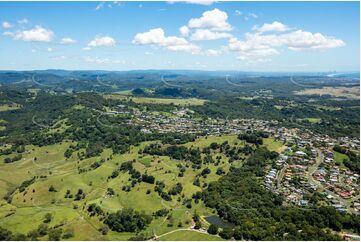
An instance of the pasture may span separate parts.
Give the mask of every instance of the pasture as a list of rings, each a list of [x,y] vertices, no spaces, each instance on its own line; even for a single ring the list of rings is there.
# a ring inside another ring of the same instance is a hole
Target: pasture
[[[203,99],[191,98],[183,98],[185,99],[177,98],[160,98],[140,97],[132,96],[121,94],[108,94],[103,96],[107,99],[111,99],[129,101],[134,101],[132,102],[143,104],[141,103],[154,104],[172,104],[178,106],[195,106],[202,105],[207,101]]]

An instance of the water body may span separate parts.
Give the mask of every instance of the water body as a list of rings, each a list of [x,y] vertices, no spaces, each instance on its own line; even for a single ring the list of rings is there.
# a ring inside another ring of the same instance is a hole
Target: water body
[[[225,221],[218,216],[216,215],[213,215],[205,217],[205,219],[208,223],[217,225],[218,226],[221,228],[233,228],[235,225],[229,222]]]

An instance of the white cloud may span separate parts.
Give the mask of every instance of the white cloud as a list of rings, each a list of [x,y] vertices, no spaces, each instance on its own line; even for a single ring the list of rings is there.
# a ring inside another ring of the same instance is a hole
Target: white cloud
[[[337,39],[333,37],[325,36],[319,33],[313,33],[301,30],[295,31],[283,34],[277,34],[265,35],[258,33],[247,33],[245,41],[241,41],[236,38],[230,38],[228,46],[229,50],[234,51],[239,53],[239,59],[246,60],[254,60],[267,58],[276,55],[280,53],[278,49],[284,47],[294,51],[299,51],[307,49],[326,49],[340,47],[345,45],[344,41]]]
[[[283,32],[289,30],[289,27],[286,25],[282,23],[275,21],[274,22],[270,24],[266,23],[264,24],[260,27],[256,25],[252,29],[261,33],[268,32],[273,32],[271,31],[278,32]]]
[[[113,38],[108,36],[103,36],[105,37],[97,37],[93,40],[88,43],[88,47],[98,47],[102,46],[107,47],[113,46],[117,43],[116,42]]]
[[[144,54],[147,55],[153,55],[153,53],[151,52],[146,51]]]
[[[299,30],[293,32],[281,35],[280,37],[281,39],[289,49],[298,50],[309,48],[314,49],[324,49],[340,47],[344,46],[345,44],[343,40],[337,39],[333,37],[325,36],[320,33],[313,33],[305,31]]]
[[[241,16],[243,13],[241,11],[237,10],[235,10],[235,15],[237,16]]]
[[[210,0],[174,0],[170,1],[166,1],[170,3],[182,2],[191,4],[206,5],[211,5],[216,2],[218,1]]]
[[[101,2],[96,6],[95,10],[99,10],[104,7],[105,2]]]
[[[191,39],[194,40],[198,41],[203,40],[213,40],[232,37],[232,35],[228,33],[222,32],[215,32],[208,29],[198,29],[192,34]]]
[[[147,32],[141,33],[136,34],[136,35],[133,40],[134,45],[135,44],[142,45],[153,45],[163,47],[169,50],[174,51],[178,51],[192,53],[197,53],[200,51],[200,47],[187,41],[186,39],[174,36],[165,36],[164,30],[160,28],[155,28],[157,29],[152,29]]]
[[[189,35],[189,31],[190,31],[188,27],[186,26],[182,26],[181,28],[180,26],[179,32],[180,32],[182,36],[188,36]]]
[[[67,57],[63,55],[61,56],[56,56],[50,57],[51,59],[56,60],[63,60],[67,59]]]
[[[82,59],[86,62],[100,64],[125,64],[125,61],[123,60],[113,59],[98,57],[92,57],[86,56]]]
[[[67,45],[68,44],[73,44],[77,42],[77,41],[69,37],[64,37],[66,38],[62,38],[61,42],[59,43]]]
[[[189,28],[208,28],[215,31],[230,31],[232,30],[232,26],[227,22],[228,18],[228,17],[227,13],[216,8],[212,10],[204,12],[200,18],[193,18],[189,20],[188,25]]]
[[[102,1],[104,2],[100,2],[95,8],[95,10],[99,10],[105,7],[111,8],[115,7],[123,5],[122,4],[122,2],[120,1],[112,1],[114,2],[107,1],[109,2]]]
[[[249,13],[248,16],[254,18],[258,18],[258,15],[254,13]]]
[[[35,28],[28,30],[19,30],[15,32],[5,32],[4,35],[6,36],[10,36],[17,40],[21,40],[29,42],[49,42],[53,39],[54,35],[54,33],[50,30],[44,28],[40,26],[35,26]]]
[[[276,35],[276,34],[269,35],[255,34],[246,34],[247,41],[255,44],[266,45],[276,47],[284,46],[292,50],[311,49],[324,49],[340,47],[345,45],[344,41],[337,39],[333,37],[325,36],[320,33],[313,33],[301,30],[297,30],[289,33]]]
[[[238,58],[242,60],[254,60],[279,54],[279,52],[275,49],[267,45],[250,41],[248,40],[244,41],[240,41],[236,38],[232,38],[229,40],[229,44],[228,46],[231,51],[235,51],[238,52],[239,56]]]
[[[14,27],[9,23],[10,22],[5,21],[2,23],[2,27],[6,29]]]
[[[204,54],[204,55],[209,56],[219,56],[221,53],[222,52],[217,50],[211,49],[209,49],[205,51]]]
[[[19,25],[20,23],[20,25],[27,24],[29,22],[28,19],[24,18],[22,19],[17,21]]]
[[[53,49],[49,47],[50,48],[47,48],[48,53],[49,52],[52,52],[53,50]]]

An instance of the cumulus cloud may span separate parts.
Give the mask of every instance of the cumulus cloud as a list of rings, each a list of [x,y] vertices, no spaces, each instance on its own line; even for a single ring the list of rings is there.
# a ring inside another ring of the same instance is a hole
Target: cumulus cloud
[[[2,23],[2,27],[6,29],[14,27],[9,23],[10,22],[5,21]]]
[[[323,35],[320,33],[314,33],[301,30],[291,32],[282,34],[277,34],[265,35],[258,33],[247,33],[245,41],[241,41],[236,38],[231,38],[229,41],[228,47],[231,51],[235,51],[239,53],[239,58],[243,60],[247,59],[254,60],[261,58],[274,56],[279,54],[279,48],[287,48],[294,51],[298,51],[308,49],[328,49],[332,48],[341,47],[345,45],[344,41],[336,38]]]
[[[257,26],[257,25],[253,27],[253,30],[257,31],[261,33],[266,32],[283,32],[289,30],[289,27],[286,25],[282,23],[275,21],[274,22],[270,24],[266,23],[261,26],[262,27]]]
[[[232,30],[232,26],[228,23],[228,17],[227,13],[216,8],[210,11],[205,11],[200,18],[193,18],[189,20],[188,25],[189,28],[205,28],[210,29],[214,31],[230,31]]]
[[[181,28],[180,26],[179,32],[180,32],[182,36],[188,36],[189,35],[189,31],[190,31],[188,27],[186,26],[182,26]]]
[[[313,33],[305,31],[299,30],[293,32],[281,35],[279,41],[285,43],[289,49],[294,50],[298,50],[310,48],[313,49],[327,49],[332,48],[341,47],[345,45],[344,41],[340,39],[336,39],[336,38],[323,35],[320,33]]]
[[[244,41],[240,41],[236,38],[232,38],[229,40],[229,44],[228,46],[231,51],[234,51],[238,52],[239,56],[238,58],[242,60],[250,60],[255,61],[253,60],[261,59],[279,54],[279,53],[276,49],[264,44],[260,43],[253,42],[249,40]]]
[[[211,0],[173,0],[171,1],[166,1],[170,3],[182,2],[191,4],[206,5],[211,5],[217,1]]]
[[[51,30],[46,29],[40,26],[36,26],[32,29],[28,30],[19,30],[15,32],[5,32],[4,35],[7,36],[13,37],[13,39],[18,40],[22,40],[28,42],[49,42],[53,40],[54,34]]]
[[[73,44],[77,42],[77,41],[69,37],[64,37],[66,38],[62,38],[61,42],[59,43],[67,45],[68,44]]]
[[[191,39],[194,40],[198,41],[203,40],[213,40],[232,37],[232,35],[228,33],[224,32],[215,32],[208,29],[198,29],[192,34]]]
[[[88,43],[88,47],[101,47],[99,46],[107,47],[115,46],[116,42],[113,38],[108,36],[103,36],[105,37],[97,37]]]
[[[163,47],[169,50],[174,51],[179,51],[183,52],[196,53],[200,51],[200,47],[187,41],[186,39],[174,36],[165,36],[164,30],[161,28],[156,28],[143,33],[139,33],[134,37],[133,42],[134,44],[143,45],[153,45]]]

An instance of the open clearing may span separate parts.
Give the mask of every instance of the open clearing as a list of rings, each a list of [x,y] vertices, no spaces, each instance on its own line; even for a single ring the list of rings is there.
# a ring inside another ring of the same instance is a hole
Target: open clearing
[[[350,99],[359,99],[360,95],[360,89],[357,87],[325,87],[321,88],[311,89],[307,89],[300,91],[294,93],[297,95],[317,95],[321,96],[328,95],[335,97],[342,97]]]
[[[194,231],[180,230],[182,231],[177,231],[166,235],[161,237],[160,238],[161,241],[218,241],[223,240],[223,239],[217,236],[215,236],[199,232]]]
[[[128,101],[132,101],[136,103],[140,103],[159,104],[172,104],[180,106],[196,106],[203,105],[206,101],[206,100],[194,98],[179,99],[177,98],[157,98],[139,97],[126,95],[118,94],[108,94],[103,96],[107,99],[114,99]]]
[[[15,110],[21,108],[21,106],[17,104],[13,103],[14,104],[4,104],[0,105],[0,112],[8,111],[11,110]]]

